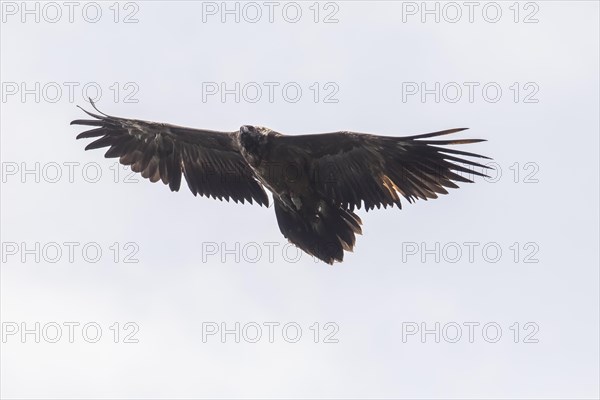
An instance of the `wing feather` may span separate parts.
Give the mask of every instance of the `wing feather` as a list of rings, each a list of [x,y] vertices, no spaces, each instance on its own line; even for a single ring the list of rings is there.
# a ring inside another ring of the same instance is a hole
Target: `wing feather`
[[[121,118],[107,115],[99,111],[92,102],[92,105],[101,115],[82,110],[94,119],[88,120],[74,120],[70,124],[96,127],[78,134],[77,139],[92,138],[96,139],[86,146],[85,150],[109,147],[104,156],[110,158],[118,158],[121,164],[130,166],[132,170],[153,182],[161,181],[173,191],[180,190],[182,174],[184,176],[191,192],[196,195],[242,202],[256,202],[261,205],[268,206],[268,197],[264,189],[240,153],[235,140],[236,132],[221,132],[188,128],[167,124]]]
[[[437,198],[439,194],[448,194],[447,188],[458,188],[456,182],[472,182],[471,177],[476,176],[486,177],[485,171],[491,167],[468,158],[485,159],[489,158],[478,154],[450,148],[448,146],[478,143],[484,141],[480,139],[459,139],[441,140],[429,139],[460,132],[467,128],[459,128],[423,134],[403,137],[391,137],[351,132],[340,132],[312,135],[283,136],[279,139],[282,146],[294,146],[310,160],[309,172],[314,185],[322,195],[351,210],[364,206],[367,211],[371,209],[396,205],[401,208],[400,196],[411,202],[420,199],[430,199]]]

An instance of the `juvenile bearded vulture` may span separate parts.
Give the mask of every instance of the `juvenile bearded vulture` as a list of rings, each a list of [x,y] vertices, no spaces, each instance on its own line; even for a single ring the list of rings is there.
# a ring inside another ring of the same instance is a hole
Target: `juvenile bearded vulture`
[[[86,146],[85,150],[108,147],[105,158],[118,157],[121,164],[130,165],[132,170],[153,182],[161,181],[173,191],[179,191],[183,175],[192,194],[203,196],[269,206],[269,201],[265,188],[272,192],[276,216],[281,233],[291,242],[307,253],[329,264],[343,260],[344,250],[352,251],[356,235],[361,233],[361,220],[353,211],[364,205],[365,210],[396,205],[401,208],[400,195],[410,203],[417,199],[437,198],[437,194],[447,194],[446,188],[457,188],[456,182],[473,182],[461,174],[487,176],[471,167],[484,169],[489,167],[462,157],[490,159],[484,156],[450,148],[444,146],[482,142],[482,139],[434,140],[430,138],[456,133],[467,128],[462,128],[404,137],[390,137],[344,131],[331,133],[288,136],[264,127],[245,125],[232,132],[221,132],[115,117],[101,113],[91,101],[98,115],[81,109],[94,119],[75,120],[70,123],[96,127],[79,134],[76,139],[100,137]]]

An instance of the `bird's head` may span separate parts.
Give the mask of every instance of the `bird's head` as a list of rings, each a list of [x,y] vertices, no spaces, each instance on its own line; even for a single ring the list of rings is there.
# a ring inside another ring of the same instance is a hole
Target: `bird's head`
[[[269,129],[264,127],[248,125],[244,125],[239,128],[240,140],[240,144],[248,153],[252,153],[256,154],[261,146],[266,140]]]

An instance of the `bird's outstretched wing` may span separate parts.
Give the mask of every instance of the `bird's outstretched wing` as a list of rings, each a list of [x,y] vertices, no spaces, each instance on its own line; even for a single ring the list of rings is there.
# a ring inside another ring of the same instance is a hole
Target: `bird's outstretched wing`
[[[282,136],[278,138],[278,145],[291,146],[304,154],[310,162],[308,173],[320,194],[347,209],[361,208],[361,201],[366,210],[396,205],[401,208],[400,195],[410,202],[419,199],[437,198],[437,194],[447,194],[446,188],[457,188],[456,182],[472,182],[468,177],[479,176],[487,176],[482,172],[489,167],[468,159],[473,158],[490,159],[487,157],[447,147],[449,145],[466,144],[484,141],[479,139],[447,140],[430,140],[430,138],[459,132],[467,128],[461,128],[405,137],[392,137],[350,132],[341,132],[307,135]]]
[[[99,138],[86,146],[85,150],[108,147],[105,157],[109,158],[118,157],[121,164],[130,165],[132,170],[153,182],[160,180],[173,191],[179,191],[182,172],[193,194],[227,200],[255,202],[268,206],[268,196],[239,152],[235,140],[235,132],[230,133],[187,128],[166,124],[114,117],[100,112],[90,100],[98,115],[81,109],[95,119],[75,120],[70,124],[92,126],[96,128],[80,133],[76,138]]]

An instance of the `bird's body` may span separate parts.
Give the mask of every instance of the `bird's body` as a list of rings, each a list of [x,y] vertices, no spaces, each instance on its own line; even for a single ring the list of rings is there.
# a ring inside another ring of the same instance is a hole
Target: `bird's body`
[[[462,128],[408,137],[391,137],[349,132],[303,135],[285,135],[267,128],[245,125],[235,132],[210,131],[88,113],[95,120],[76,120],[71,123],[99,127],[79,134],[78,138],[100,137],[85,148],[110,147],[105,157],[119,157],[120,161],[153,182],[160,180],[174,191],[178,191],[183,174],[192,193],[215,198],[269,205],[265,188],[272,192],[278,224],[283,235],[303,250],[328,263],[343,260],[344,250],[351,251],[355,243],[355,235],[361,233],[361,220],[353,211],[362,206],[367,210],[395,205],[401,209],[400,195],[408,200],[436,198],[438,193],[446,193],[445,187],[457,187],[453,181],[472,182],[460,173],[485,176],[482,172],[473,171],[472,167],[487,168],[483,165],[458,156],[488,158],[480,155],[438,146],[479,142],[478,139],[434,141],[422,139],[459,132]]]

